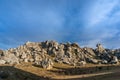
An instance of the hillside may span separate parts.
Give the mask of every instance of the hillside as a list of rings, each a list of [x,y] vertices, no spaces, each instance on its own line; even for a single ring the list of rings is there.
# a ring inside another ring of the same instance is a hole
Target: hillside
[[[101,44],[97,44],[95,49],[86,47],[82,48],[76,43],[59,43],[55,41],[47,41],[43,42],[28,42],[16,48],[12,48],[7,50],[0,50],[0,73],[0,78],[4,80],[22,80],[31,80],[48,79],[52,78],[53,79],[57,79],[61,78],[58,76],[73,75],[80,75],[87,74],[102,72],[110,70],[114,70],[115,68],[119,69],[120,50],[118,49],[113,50],[107,49],[104,48]],[[15,77],[9,77],[13,75]],[[15,79],[18,77],[20,77],[19,79]],[[26,77],[27,75],[27,79]]]

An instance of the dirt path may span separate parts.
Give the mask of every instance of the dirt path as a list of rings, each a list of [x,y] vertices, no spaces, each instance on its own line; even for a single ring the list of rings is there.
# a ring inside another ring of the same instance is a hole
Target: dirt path
[[[77,75],[64,76],[60,76],[52,77],[52,79],[56,79],[60,80],[67,79],[77,79],[90,77],[99,76],[110,74],[116,73],[120,72],[120,69],[114,69],[116,70],[111,70],[102,72],[89,74]]]

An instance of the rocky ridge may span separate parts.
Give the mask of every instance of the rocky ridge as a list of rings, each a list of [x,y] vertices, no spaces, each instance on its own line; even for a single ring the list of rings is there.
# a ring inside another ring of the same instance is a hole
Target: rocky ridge
[[[109,49],[105,49],[101,44],[97,44],[96,47],[96,49],[86,47],[82,48],[76,43],[59,43],[55,41],[47,41],[43,42],[28,42],[23,45],[16,48],[12,48],[7,50],[0,50],[0,64],[19,64],[23,62],[31,62],[36,65],[38,65],[46,69],[51,69],[53,67],[54,63],[54,62],[66,64],[74,66],[79,66],[84,65],[88,63],[99,64],[117,64],[119,63],[120,55],[120,49],[111,50]]]

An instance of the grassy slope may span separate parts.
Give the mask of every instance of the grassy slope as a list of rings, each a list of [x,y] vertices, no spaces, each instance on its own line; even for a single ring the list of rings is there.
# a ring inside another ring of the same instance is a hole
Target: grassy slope
[[[6,79],[3,80],[36,80],[39,78],[40,79],[49,79],[47,78],[56,79],[62,79],[62,80],[64,79],[79,80],[79,78],[81,78],[80,80],[114,80],[112,79],[117,80],[119,80],[120,78],[120,65],[95,65],[89,64],[85,66],[78,67],[68,66],[69,65],[55,63],[54,68],[51,70],[42,69],[42,68],[34,66],[30,63],[22,63],[24,64],[15,65],[11,65],[11,67],[5,67],[9,65],[4,65],[0,66],[0,71],[11,71],[11,73],[17,73],[17,78],[16,76],[15,78],[16,75],[13,75],[14,77],[9,77]],[[18,78],[20,79],[15,79]],[[37,76],[38,78],[36,78]]]

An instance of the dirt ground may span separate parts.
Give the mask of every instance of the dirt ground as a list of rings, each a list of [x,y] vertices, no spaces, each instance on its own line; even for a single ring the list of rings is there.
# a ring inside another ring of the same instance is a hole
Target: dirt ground
[[[120,65],[100,65],[102,64],[97,65],[87,64],[89,65],[82,66],[78,67],[80,66],[74,67],[75,66],[70,66],[63,64],[57,64],[56,62],[53,68],[54,69],[48,70],[44,69],[38,66],[32,65],[32,63],[21,63],[23,64],[15,65],[1,65],[0,68],[0,80],[114,80],[112,79],[116,80],[120,80]]]

